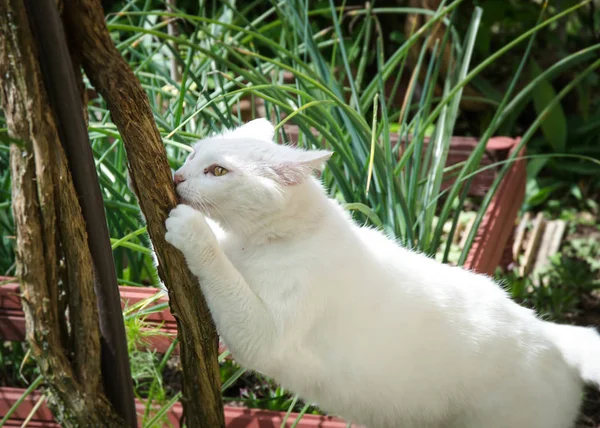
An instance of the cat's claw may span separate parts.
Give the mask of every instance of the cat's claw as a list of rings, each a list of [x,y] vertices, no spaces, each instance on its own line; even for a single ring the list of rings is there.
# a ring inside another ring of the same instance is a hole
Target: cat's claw
[[[189,250],[196,248],[200,245],[212,243],[215,239],[213,232],[205,220],[204,215],[191,207],[186,205],[180,204],[170,212],[169,216],[165,224],[167,231],[165,237],[166,240],[185,254]]]

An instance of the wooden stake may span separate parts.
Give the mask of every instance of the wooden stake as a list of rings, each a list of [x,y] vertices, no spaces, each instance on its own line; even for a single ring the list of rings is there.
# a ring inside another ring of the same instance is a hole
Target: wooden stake
[[[125,146],[132,183],[147,222],[148,232],[157,254],[159,275],[168,289],[170,307],[177,321],[183,371],[184,413],[187,427],[218,428],[224,426],[223,406],[220,389],[220,377],[218,361],[218,338],[214,324],[196,278],[191,274],[181,253],[165,241],[165,221],[169,213],[178,203],[165,150],[146,95],[131,69],[115,47],[107,29],[102,8],[99,0],[65,1],[64,16],[68,36],[73,42],[74,49],[79,53],[86,73],[92,84],[105,100]]]

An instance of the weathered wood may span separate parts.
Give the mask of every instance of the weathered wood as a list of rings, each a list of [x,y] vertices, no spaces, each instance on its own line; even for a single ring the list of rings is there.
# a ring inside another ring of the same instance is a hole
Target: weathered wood
[[[527,225],[529,224],[531,217],[531,212],[526,212],[523,216],[519,224],[515,233],[515,238],[512,249],[512,254],[513,260],[517,261],[522,249],[527,229]]]
[[[537,281],[537,274],[543,271],[546,266],[550,265],[550,258],[559,251],[562,240],[566,227],[566,222],[563,220],[553,220],[547,222],[545,228],[536,256],[534,266],[532,271],[534,274],[534,281]]]
[[[131,426],[137,426],[137,418],[134,405],[134,397],[127,348],[126,336],[110,239],[101,191],[98,181],[95,162],[89,139],[81,98],[81,87],[77,82],[77,74],[81,80],[81,72],[74,73],[73,66],[62,23],[54,0],[24,0],[29,22],[37,45],[40,67],[53,114],[57,124],[61,142],[67,156],[71,173],[83,215],[87,236],[87,242],[95,275],[94,287],[95,299],[88,300],[97,303],[101,340],[101,359],[102,379],[105,394],[115,411]],[[84,337],[91,326],[74,322],[71,329],[75,333],[73,338]],[[71,287],[71,298],[80,298],[79,287]],[[80,363],[85,365],[85,359]]]
[[[164,223],[171,209],[175,207],[177,202],[165,150],[146,95],[132,71],[115,47],[106,28],[102,8],[98,0],[83,0],[75,2],[64,2],[64,18],[69,39],[73,41],[73,46],[80,55],[86,73],[93,85],[106,101],[113,120],[121,135],[127,154],[131,179],[148,226],[148,232],[157,254],[159,275],[169,290],[170,307],[177,320],[183,370],[183,388],[186,424],[190,427],[220,427],[224,426],[218,362],[218,337],[208,309],[197,282],[189,271],[181,253],[164,240],[165,230]]]
[[[523,277],[527,276],[531,272],[537,250],[539,247],[546,222],[541,212],[536,215],[533,225],[533,229],[530,235],[526,250],[520,270],[520,275]]]
[[[0,87],[2,103],[10,135],[23,143],[11,144],[12,205],[17,235],[17,260],[22,293],[22,301],[27,323],[27,336],[32,352],[46,381],[56,416],[66,426],[123,426],[122,421],[115,414],[102,391],[100,372],[100,342],[93,284],[94,277],[83,219],[64,152],[61,147],[57,129],[43,84],[37,58],[37,49],[33,40],[22,0],[7,0],[0,3],[0,72],[4,82]],[[71,336],[67,337],[65,314],[59,311],[59,283],[67,282]],[[61,274],[58,267],[63,262],[66,266],[66,272]]]

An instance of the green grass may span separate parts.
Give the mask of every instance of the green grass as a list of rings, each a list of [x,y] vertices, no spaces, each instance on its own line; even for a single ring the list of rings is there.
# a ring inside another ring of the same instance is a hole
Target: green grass
[[[563,90],[547,98],[520,143],[524,148],[559,102],[600,65],[596,57],[599,44],[567,56],[532,78],[527,85],[519,85],[537,32],[558,22],[588,1],[546,18],[542,6],[537,24],[477,64],[471,63],[481,21],[481,9],[475,8],[465,35],[454,28],[455,13],[464,1],[443,1],[436,12],[399,7],[347,9],[332,0],[312,9],[306,0],[262,2],[269,10],[251,20],[223,2],[193,17],[180,11],[150,10],[150,2],[129,2],[123,11],[106,19],[119,51],[127,60],[148,95],[172,168],[180,167],[195,140],[241,123],[241,115],[231,113],[244,99],[261,100],[282,141],[288,142],[284,124],[299,127],[299,145],[307,147],[326,147],[336,151],[322,177],[328,192],[350,210],[357,221],[386,230],[406,246],[437,256],[446,262],[464,263],[479,224],[512,159],[499,165],[495,183],[473,213],[475,224],[462,248],[453,247],[450,239],[462,219],[473,175],[481,171],[480,163],[488,140],[530,100],[540,84],[575,67],[584,67]],[[103,99],[92,99],[89,104],[90,136],[106,210],[119,283],[131,285],[156,285],[158,281],[138,205],[126,182],[126,153]],[[493,117],[468,160],[450,169],[446,165],[452,137],[457,131],[463,88],[513,49],[523,53],[521,63],[500,99],[484,100],[494,106]],[[138,350],[137,345],[149,333],[142,328],[150,306],[125,313],[136,393],[149,402],[144,417],[146,425],[164,420],[164,413],[178,398],[176,391],[169,391],[161,380],[169,357]],[[14,272],[13,227],[10,211],[10,179],[8,169],[8,140],[2,128],[0,148],[0,226],[0,273]],[[309,407],[266,379],[260,379],[258,389],[234,398],[249,405],[280,410],[309,411]],[[408,13],[426,13],[431,19],[390,53],[378,19]],[[226,388],[241,383],[250,376],[232,362],[222,362],[222,381]],[[403,80],[411,82],[399,106],[385,86],[390,81],[396,89]],[[445,76],[441,71],[441,54],[447,46],[452,54]],[[165,26],[169,19],[180,29],[178,37],[169,35]],[[456,183],[442,193],[442,184],[452,171]],[[431,31],[439,25],[446,29],[441,39],[434,39]],[[409,51],[423,42],[414,62],[409,62]],[[443,95],[434,94],[435,83],[443,81]],[[172,61],[177,64],[179,74],[171,76]],[[292,83],[283,82],[284,73],[292,73]],[[355,19],[353,33],[348,32],[348,20]],[[316,26],[316,18],[328,25]]]

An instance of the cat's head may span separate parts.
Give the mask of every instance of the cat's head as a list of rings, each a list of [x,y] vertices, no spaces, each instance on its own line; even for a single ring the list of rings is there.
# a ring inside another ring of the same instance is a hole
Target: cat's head
[[[185,203],[203,212],[226,227],[237,222],[251,222],[275,214],[285,208],[296,189],[309,180],[315,171],[320,171],[332,153],[324,150],[305,150],[273,143],[274,127],[267,119],[256,119],[240,127],[217,136],[207,138],[196,143],[192,152],[174,176],[177,192]]]

